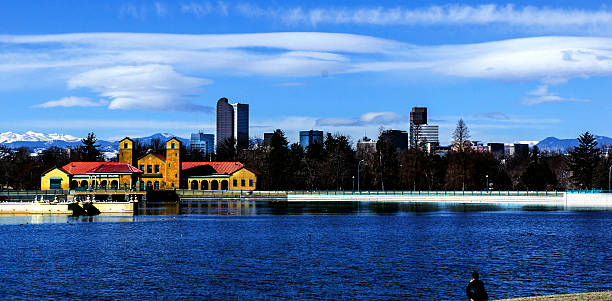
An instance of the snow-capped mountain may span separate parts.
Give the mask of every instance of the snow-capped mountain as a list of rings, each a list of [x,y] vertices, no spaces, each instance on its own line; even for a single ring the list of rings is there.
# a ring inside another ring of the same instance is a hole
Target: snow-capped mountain
[[[70,148],[80,147],[82,138],[76,137],[71,135],[54,133],[52,134],[46,134],[29,131],[23,134],[11,132],[0,133],[0,144],[10,148],[16,148],[25,147],[36,153],[51,147]],[[159,139],[163,142],[175,136],[175,135],[168,133],[157,133],[150,136],[137,138],[132,138],[144,144],[149,144],[154,139]],[[100,150],[105,153],[116,153],[119,147],[119,141],[114,141],[98,140],[97,142],[100,146]],[[188,146],[189,144],[189,140],[184,138],[176,137]]]
[[[10,132],[0,133],[0,143],[4,144],[16,142],[47,142],[56,141],[75,142],[79,142],[82,138],[78,138],[71,135],[59,134],[55,133],[51,134],[38,133],[31,131],[21,134]]]

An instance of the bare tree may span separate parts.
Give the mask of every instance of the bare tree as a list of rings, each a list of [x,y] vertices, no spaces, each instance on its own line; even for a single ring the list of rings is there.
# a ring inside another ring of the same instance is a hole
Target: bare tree
[[[457,147],[458,151],[460,152],[464,152],[466,146],[469,142],[468,140],[470,137],[469,131],[466,124],[465,123],[462,118],[458,121],[455,131],[453,132],[454,146]]]

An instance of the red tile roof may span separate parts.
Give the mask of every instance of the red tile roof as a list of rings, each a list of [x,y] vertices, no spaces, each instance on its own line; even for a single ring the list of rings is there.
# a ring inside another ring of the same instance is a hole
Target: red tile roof
[[[106,163],[88,171],[88,173],[141,173],[144,172],[140,170],[133,166],[129,164],[108,164]]]
[[[125,164],[116,162],[71,162],[62,167],[61,169],[72,175],[83,175],[94,172],[101,173],[123,173],[127,172],[134,173],[142,172],[129,164]]]
[[[244,167],[243,163],[237,162],[182,162],[182,170],[186,170],[192,168],[200,166],[209,166],[211,167],[216,171],[212,174],[223,175],[228,175],[233,173]]]

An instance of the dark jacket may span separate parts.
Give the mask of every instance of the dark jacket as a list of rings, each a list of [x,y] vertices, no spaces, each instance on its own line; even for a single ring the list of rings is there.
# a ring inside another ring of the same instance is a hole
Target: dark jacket
[[[468,298],[473,300],[475,301],[488,300],[488,295],[485,290],[484,285],[484,283],[480,280],[472,280],[468,285],[466,289],[466,293]]]

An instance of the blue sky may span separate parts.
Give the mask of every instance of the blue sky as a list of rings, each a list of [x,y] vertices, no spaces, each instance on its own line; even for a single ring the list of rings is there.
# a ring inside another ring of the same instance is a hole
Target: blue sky
[[[612,10],[604,2],[572,1],[457,2],[371,1],[272,1],[268,2],[228,1],[3,1],[0,5],[0,100],[3,104],[0,131],[62,133],[81,137],[92,131],[105,140],[167,132],[185,137],[198,130],[214,133],[214,107],[219,97],[250,104],[251,135],[257,137],[275,128],[285,129],[291,141],[297,141],[298,130],[317,129],[350,135],[355,141],[365,134],[376,137],[380,128],[408,129],[407,117],[412,106],[428,106],[430,123],[440,125],[441,143],[447,143],[458,119],[464,117],[474,140],[489,142],[537,141],[550,136],[572,138],[587,130],[597,134],[611,136],[610,127],[612,83]]]

